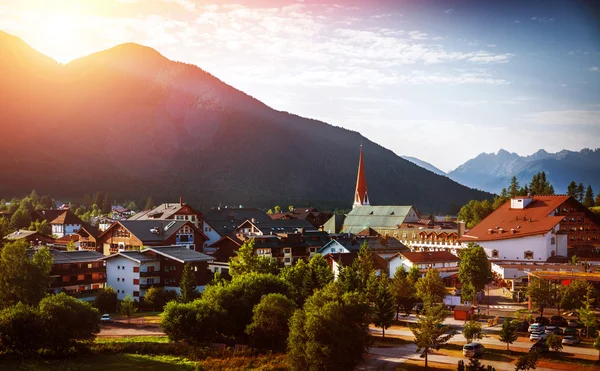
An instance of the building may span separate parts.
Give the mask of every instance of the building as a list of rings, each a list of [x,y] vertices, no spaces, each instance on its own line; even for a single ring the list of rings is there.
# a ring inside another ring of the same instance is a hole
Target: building
[[[349,253],[334,253],[325,255],[324,257],[328,263],[334,275],[334,279],[338,278],[341,268],[344,267],[351,266],[356,258],[358,257],[358,252],[353,252]],[[384,273],[389,276],[388,271],[388,266],[387,261],[376,254],[371,254],[373,266],[376,276],[380,276]]]
[[[165,220],[188,221],[192,223],[196,228],[203,229],[202,213],[195,210],[189,205],[183,202],[181,197],[179,203],[164,203],[150,210],[144,210],[130,217],[128,220]]]
[[[585,272],[585,267],[581,265],[575,265],[563,263],[532,262],[516,261],[495,261],[491,263],[491,268],[495,279],[503,287],[505,287],[512,291],[525,290],[527,285],[527,277],[530,272],[548,271],[549,272]]]
[[[89,224],[85,223],[77,232],[78,237],[79,235],[79,249],[87,251],[95,251],[102,252],[102,244],[100,241],[100,236],[103,231]]]
[[[213,275],[209,270],[209,265],[214,259],[205,254],[179,246],[156,246],[137,251],[121,251],[102,258],[106,263],[106,270],[108,277],[107,283],[117,291],[118,298],[122,300],[129,294],[137,301],[144,297],[147,290],[153,286],[160,287],[180,293],[179,286],[183,270],[184,264],[190,264],[195,275],[198,291],[202,292],[207,284],[212,279]]]
[[[568,230],[564,225],[564,220],[570,218],[561,214],[563,206],[570,197],[566,196],[528,196],[513,198],[505,203],[459,239],[464,246],[471,242],[477,243],[482,246],[491,260],[545,261],[552,257],[559,256],[567,257]]]
[[[104,255],[108,255],[116,253],[120,251],[140,251],[143,247],[156,246],[165,246],[174,245],[183,246],[189,249],[202,252],[206,236],[194,225],[192,221],[164,220],[125,220],[117,221],[109,228],[100,235],[97,240],[101,245]]]
[[[42,221],[46,220],[51,226],[52,230],[52,234],[59,238],[69,235],[74,234],[80,229],[84,222],[71,211],[67,209],[68,210],[36,210],[31,213],[32,221]]]
[[[236,234],[240,235],[255,236],[261,236],[288,233],[303,233],[306,231],[312,231],[316,232],[317,230],[312,224],[305,220],[301,219],[285,219],[273,220],[269,218],[269,221],[247,220],[245,221],[237,227]]]
[[[343,226],[343,232],[346,233],[356,234],[361,232],[370,227],[384,237],[386,235],[398,238],[398,231],[401,227],[403,223],[407,223],[411,222],[415,223],[419,221],[419,217],[416,210],[411,206],[355,206],[346,216]]]
[[[323,227],[326,222],[334,215],[329,212],[319,212],[316,208],[312,207],[295,207],[290,211],[285,213],[273,214],[270,215],[271,219],[275,220],[282,219],[300,219],[305,220],[312,224],[312,226],[318,229]]]
[[[348,253],[357,252],[365,241],[368,245],[370,250],[374,253],[385,259],[393,256],[400,252],[406,252],[411,250],[396,238],[376,237],[370,237],[358,238],[354,237],[348,238],[333,239],[327,243],[317,251],[321,254],[324,255],[336,253]]]
[[[246,221],[251,221],[255,223],[268,223],[272,220],[266,213],[259,209],[255,208],[219,208],[213,209],[203,210],[204,220],[205,225],[203,231],[207,237],[206,246],[210,246],[222,238],[228,236],[235,236],[237,228]]]
[[[80,236],[77,234],[70,234],[56,239],[52,245],[54,249],[66,251],[71,247],[74,250],[80,250]]]
[[[247,235],[239,235],[238,237],[241,241],[254,240],[254,251],[256,255],[275,258],[279,262],[280,266],[288,266],[293,264],[300,260],[309,261],[311,257],[315,255],[321,247],[329,241],[329,236],[323,232],[306,232],[304,233],[281,233],[270,235],[257,235],[253,236]]]
[[[405,271],[409,271],[413,266],[417,266],[423,276],[426,274],[428,269],[436,269],[442,278],[448,278],[458,274],[460,259],[455,255],[446,251],[428,251],[424,252],[401,252],[391,257],[388,261],[390,274],[393,275],[400,266],[404,267]]]
[[[54,249],[49,249],[53,257],[53,263],[50,274],[52,280],[49,291],[53,293],[65,292],[70,295],[74,296],[81,300],[88,301],[94,300],[98,292],[105,287],[107,278],[104,262],[100,260],[104,255],[94,251],[61,251]],[[36,250],[30,250],[31,256]]]
[[[342,214],[335,214],[324,224],[322,229],[326,232],[330,234],[337,234],[341,232],[342,232],[343,228],[344,221],[346,216]]]
[[[360,149],[358,169],[357,179],[355,192],[354,197],[353,208],[360,206],[370,206],[370,201],[367,188],[366,177],[364,169],[363,158],[362,143]]]
[[[53,244],[55,240],[53,237],[42,234],[36,231],[22,230],[17,231],[13,232],[3,238],[9,241],[24,240],[28,242],[32,246],[39,246],[44,245]]]

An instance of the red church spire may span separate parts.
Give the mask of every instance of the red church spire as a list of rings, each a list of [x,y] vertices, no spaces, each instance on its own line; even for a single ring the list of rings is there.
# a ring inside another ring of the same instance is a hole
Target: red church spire
[[[355,193],[353,207],[360,206],[370,206],[368,194],[366,179],[364,170],[362,149],[362,145],[361,143],[360,150],[359,162],[357,180]]]

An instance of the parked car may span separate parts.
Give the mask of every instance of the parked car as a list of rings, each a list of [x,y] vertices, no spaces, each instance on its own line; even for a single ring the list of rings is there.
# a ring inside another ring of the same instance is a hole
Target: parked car
[[[545,333],[547,334],[551,334],[562,335],[563,331],[560,327],[554,326],[547,326],[545,329]]]
[[[550,322],[549,318],[545,317],[537,317],[535,320],[536,323],[539,323],[545,326],[547,326],[551,323]]]
[[[537,331],[539,332],[532,332],[530,336],[530,341],[534,341],[543,340],[547,339],[549,335],[546,333],[542,331]]]
[[[544,332],[545,330],[545,326],[538,323],[534,323],[530,325],[528,329],[528,332],[534,332],[539,331]]]
[[[580,323],[576,320],[569,320],[567,326],[570,327],[575,328],[580,327]]]
[[[573,345],[577,344],[581,341],[580,340],[577,336],[565,336],[562,340],[562,344]]]
[[[103,314],[101,318],[101,323],[112,323],[112,320],[109,314]]]
[[[576,328],[572,327],[566,327],[564,331],[564,335],[571,336],[577,336],[579,335],[579,331]]]
[[[589,330],[590,332],[589,337],[594,338],[595,338],[598,336],[598,332],[594,327],[590,327]],[[583,337],[585,337],[587,336],[587,332],[586,328],[584,328],[580,331],[580,335]]]
[[[533,344],[531,348],[530,347],[530,352],[541,352],[539,353],[547,352],[549,351],[549,347],[546,342],[545,339],[544,340],[540,340]]]
[[[478,343],[470,343],[463,346],[463,355],[467,357],[476,357],[481,355],[485,352],[485,348],[482,344]]]
[[[516,327],[518,333],[519,332],[527,332],[529,327],[529,322],[527,321],[521,321],[523,322],[519,322]]]
[[[562,327],[566,327],[567,325],[567,321],[564,317],[560,316],[552,316],[550,320],[550,325],[555,326]]]

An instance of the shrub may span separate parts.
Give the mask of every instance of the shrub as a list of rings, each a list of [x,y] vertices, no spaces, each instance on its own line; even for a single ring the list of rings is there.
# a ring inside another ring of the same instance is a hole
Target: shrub
[[[118,299],[116,291],[110,286],[106,286],[97,296],[94,302],[94,306],[102,313],[113,313],[117,312]]]
[[[39,312],[36,308],[20,303],[19,303],[14,306],[5,309],[0,312],[0,345],[4,350],[12,352],[25,354],[34,352],[38,350],[43,346],[44,337],[39,335],[43,333],[43,323]]]

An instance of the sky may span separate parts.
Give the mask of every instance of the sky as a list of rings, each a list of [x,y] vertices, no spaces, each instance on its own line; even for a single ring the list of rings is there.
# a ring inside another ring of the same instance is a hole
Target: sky
[[[270,0],[204,1],[176,0],[0,0],[0,30],[19,36],[32,47],[62,63],[126,42],[133,42],[153,47],[168,58],[197,65],[229,84],[275,108],[354,130],[400,155],[415,156],[447,172],[482,152],[497,152],[500,148],[527,156],[542,148],[550,152],[600,147],[600,7],[592,1],[538,1],[392,0],[302,1]]]

